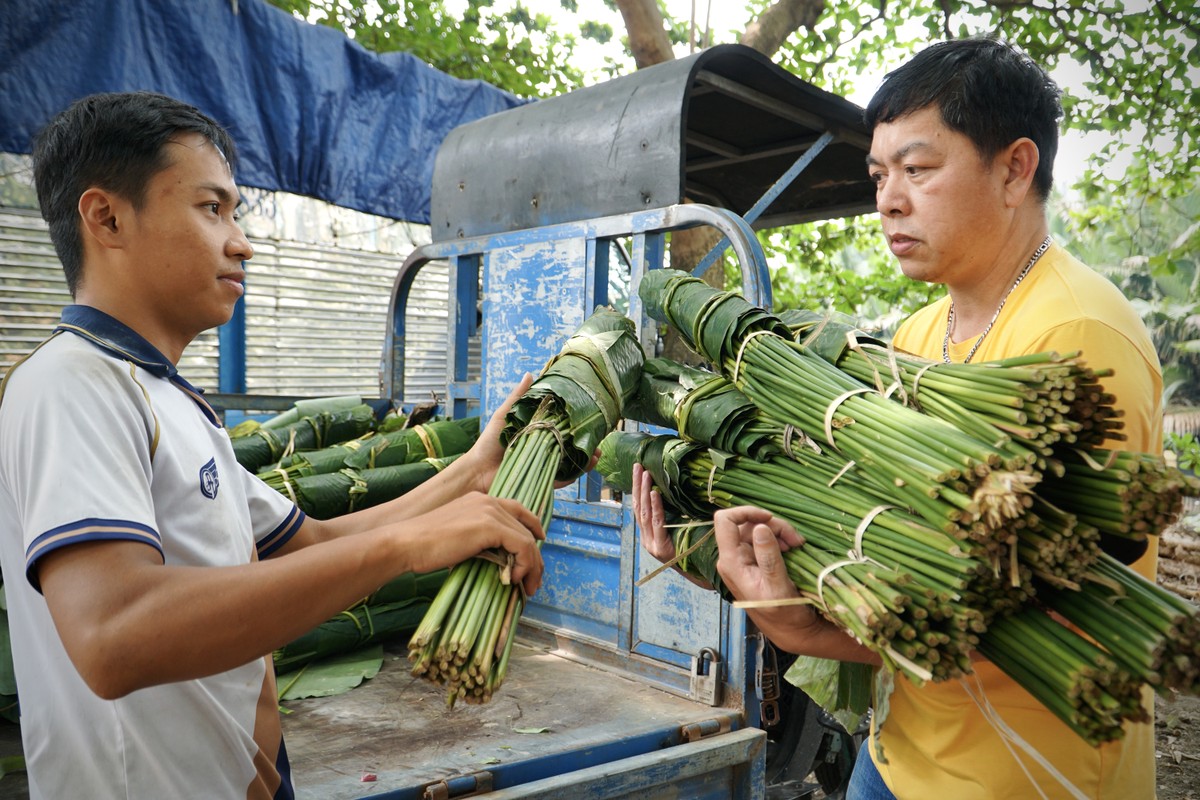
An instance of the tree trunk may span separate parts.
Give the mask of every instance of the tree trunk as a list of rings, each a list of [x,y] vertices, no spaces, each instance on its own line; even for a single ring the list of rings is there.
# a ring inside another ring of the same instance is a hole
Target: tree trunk
[[[615,0],[625,23],[630,49],[638,69],[675,59],[657,0]],[[802,26],[811,27],[824,9],[824,0],[777,0],[761,17],[750,24],[740,42],[770,56],[777,50],[792,32]],[[690,272],[708,252],[720,241],[721,237],[712,227],[701,227],[672,233],[670,245],[671,267]],[[703,360],[687,348],[679,337],[668,331],[663,343],[663,356],[694,366]],[[723,259],[719,259],[703,274],[702,279],[714,288],[723,289],[725,285]]]

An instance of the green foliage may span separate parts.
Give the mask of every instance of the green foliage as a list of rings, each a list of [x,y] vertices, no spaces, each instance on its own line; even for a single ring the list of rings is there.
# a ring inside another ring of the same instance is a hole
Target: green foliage
[[[1075,203],[1063,202],[1066,224],[1060,237],[1068,248],[1110,278],[1135,305],[1151,333],[1164,371],[1164,402],[1185,405],[1200,405],[1200,221],[1200,190],[1187,188],[1177,182],[1154,182],[1161,190],[1152,194],[1087,192]],[[1143,175],[1147,166],[1135,161],[1129,171]]]
[[[583,85],[584,74],[571,64],[578,36],[557,31],[549,14],[532,14],[526,6],[518,2],[506,11],[496,11],[492,0],[468,0],[460,19],[440,0],[269,0],[272,4],[303,19],[344,32],[367,49],[381,53],[399,51],[410,53],[445,73],[464,79],[479,79],[523,97],[541,97],[562,93]],[[593,25],[579,32],[581,36],[604,42],[613,37],[609,26]],[[570,10],[575,6],[574,0],[563,0],[563,7]]]
[[[1166,434],[1165,439],[1165,447],[1175,454],[1177,466],[1182,469],[1194,472],[1200,472],[1200,441],[1197,441],[1194,435],[1190,434]]]

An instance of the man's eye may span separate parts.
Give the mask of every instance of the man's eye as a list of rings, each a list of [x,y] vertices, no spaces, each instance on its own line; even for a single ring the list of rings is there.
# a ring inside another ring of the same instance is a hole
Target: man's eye
[[[883,173],[879,172],[869,172],[869,178],[873,183],[878,184],[882,183],[884,177]]]

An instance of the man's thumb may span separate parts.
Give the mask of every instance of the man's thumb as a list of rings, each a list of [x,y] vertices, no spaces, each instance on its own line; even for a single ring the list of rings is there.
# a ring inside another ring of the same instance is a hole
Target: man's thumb
[[[777,569],[780,550],[774,533],[766,524],[756,524],[752,531],[752,541],[758,563],[760,568],[768,571]]]

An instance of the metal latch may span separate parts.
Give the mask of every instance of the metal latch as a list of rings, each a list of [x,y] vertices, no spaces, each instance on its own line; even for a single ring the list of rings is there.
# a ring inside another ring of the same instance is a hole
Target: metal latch
[[[481,795],[492,792],[493,782],[493,775],[489,772],[484,771],[457,777],[425,785],[421,800],[450,800]]]
[[[722,717],[701,721],[682,726],[680,730],[681,739],[687,743],[697,742],[708,737],[730,732],[733,727],[733,721],[728,715]]]
[[[777,726],[781,718],[779,701],[781,694],[779,673],[775,648],[767,641],[765,636],[760,633],[755,681],[755,687],[760,703],[760,716],[763,727]]]
[[[698,655],[692,657],[692,663],[690,679],[690,695],[696,700],[711,706],[718,706],[721,699],[722,677],[722,663],[719,655],[713,648],[705,647],[700,650]]]

